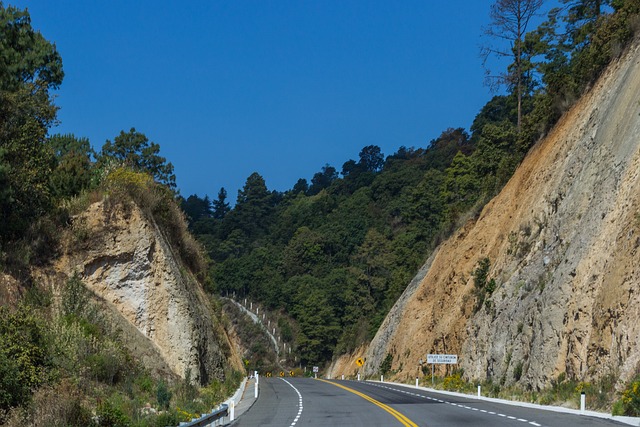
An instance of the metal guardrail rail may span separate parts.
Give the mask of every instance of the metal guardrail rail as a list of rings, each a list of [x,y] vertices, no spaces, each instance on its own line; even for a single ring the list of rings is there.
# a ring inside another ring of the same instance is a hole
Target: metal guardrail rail
[[[225,404],[222,404],[220,409],[214,411],[209,414],[204,415],[197,419],[187,422],[180,423],[180,427],[206,427],[212,425],[216,421],[222,418],[229,416],[229,405]]]
[[[219,409],[188,422],[181,422],[178,427],[202,427],[223,425],[217,422],[228,416],[228,422],[233,422],[235,418],[235,409],[243,396],[248,379],[245,377],[240,386],[232,397],[220,405]],[[254,392],[256,393],[255,397],[257,398],[257,384]]]

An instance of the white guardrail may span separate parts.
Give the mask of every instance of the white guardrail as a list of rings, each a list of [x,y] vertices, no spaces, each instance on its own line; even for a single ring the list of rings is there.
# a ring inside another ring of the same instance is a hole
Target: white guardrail
[[[178,425],[181,427],[205,427],[222,426],[225,418],[228,418],[228,422],[234,421],[235,417],[235,408],[241,399],[243,395],[248,379],[245,377],[240,386],[233,396],[219,406],[219,408],[211,411],[211,413],[203,415],[199,418],[193,419],[189,422],[183,422]]]

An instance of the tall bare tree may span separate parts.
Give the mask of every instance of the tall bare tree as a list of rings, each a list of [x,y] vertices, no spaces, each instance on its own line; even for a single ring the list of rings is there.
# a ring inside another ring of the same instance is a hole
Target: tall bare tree
[[[511,57],[514,61],[508,68],[506,72],[499,75],[491,75],[487,71],[487,83],[492,86],[506,84],[510,86],[516,93],[517,101],[517,128],[520,132],[522,120],[522,99],[524,91],[525,74],[528,70],[526,62],[524,47],[524,40],[527,28],[532,18],[536,15],[543,4],[543,0],[498,0],[490,7],[490,26],[485,30],[485,34],[492,38],[509,44],[505,47],[503,42],[499,47],[487,45],[482,47],[481,53],[484,58],[485,67],[489,56],[506,57]]]

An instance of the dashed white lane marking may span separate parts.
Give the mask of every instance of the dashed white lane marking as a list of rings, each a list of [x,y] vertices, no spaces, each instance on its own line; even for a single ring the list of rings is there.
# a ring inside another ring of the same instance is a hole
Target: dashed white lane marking
[[[290,427],[292,427],[296,425],[300,418],[303,410],[303,405],[302,398],[301,394],[298,389],[294,386],[288,381],[282,378],[280,378],[280,379],[288,384],[297,394],[299,398],[298,405],[298,411],[296,416],[293,421],[290,425]]]
[[[423,398],[434,401],[439,403],[443,403],[465,409],[475,411],[477,411],[491,415],[494,415],[512,420],[530,424],[537,427],[542,427],[542,425],[534,421],[530,421],[522,418],[517,418],[513,416],[509,416],[505,414],[480,409],[439,399],[411,392],[382,385],[374,384],[370,384],[377,387],[383,388],[410,395]]]

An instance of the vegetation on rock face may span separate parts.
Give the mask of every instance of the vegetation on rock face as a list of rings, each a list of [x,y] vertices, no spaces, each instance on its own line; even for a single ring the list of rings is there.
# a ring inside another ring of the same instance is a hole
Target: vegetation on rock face
[[[496,288],[496,284],[495,279],[488,279],[490,267],[490,258],[483,258],[478,261],[477,267],[473,272],[476,300],[476,309],[480,309],[484,305],[487,310],[491,310],[491,301],[488,299]]]

